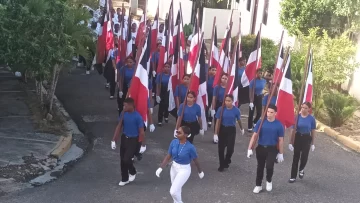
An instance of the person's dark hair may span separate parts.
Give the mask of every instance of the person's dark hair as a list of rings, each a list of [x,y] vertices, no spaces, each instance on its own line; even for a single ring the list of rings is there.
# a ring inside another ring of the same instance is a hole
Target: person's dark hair
[[[195,92],[191,91],[190,90],[187,94],[187,95],[191,94],[195,99],[196,97],[196,96]]]
[[[118,48],[118,44],[116,43],[113,45],[117,48]]]
[[[244,57],[240,57],[238,60],[239,62],[242,61],[246,61],[246,58]]]
[[[183,78],[188,77],[190,78],[192,76],[189,74],[184,74]]]
[[[221,77],[226,76],[228,77],[228,74],[224,72],[221,74]]]
[[[229,94],[225,95],[225,98],[230,98],[233,102],[234,100],[234,96],[232,94]]]
[[[125,103],[126,103],[130,105],[135,106],[134,101],[134,99],[130,97],[129,97],[125,99],[124,102]]]
[[[305,102],[302,104],[306,104],[305,105],[309,107],[307,108],[312,108],[312,104],[309,102]]]
[[[268,108],[272,109],[276,112],[277,112],[277,108],[276,105],[272,104],[269,104]]]
[[[130,59],[134,62],[135,62],[134,58],[132,56],[128,56],[128,58],[127,56],[125,60],[128,61],[126,60]]]
[[[157,46],[162,45],[162,44],[163,43],[159,42],[158,41]]]
[[[216,67],[214,66],[209,66],[209,70],[213,69],[214,67],[216,70]]]
[[[166,62],[164,65],[164,68],[167,64],[170,68],[171,67],[171,63],[170,62]]]
[[[182,129],[185,135],[189,135],[191,132],[190,128],[187,126],[181,126]]]
[[[262,69],[258,69],[257,68],[256,73],[263,72]]]

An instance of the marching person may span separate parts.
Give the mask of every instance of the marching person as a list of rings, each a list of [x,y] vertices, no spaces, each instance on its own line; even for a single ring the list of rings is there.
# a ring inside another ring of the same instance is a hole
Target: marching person
[[[118,83],[119,91],[117,97],[118,109],[119,113],[122,112],[123,108],[123,104],[124,100],[126,97],[133,75],[134,75],[135,65],[134,59],[130,56],[126,58],[126,65],[122,67],[121,68],[118,72],[119,78]]]
[[[191,135],[188,139],[190,143],[193,143],[194,137],[198,134],[204,135],[204,131],[202,127],[201,110],[200,106],[196,103],[196,95],[194,92],[190,91],[191,92],[188,92],[184,108],[184,103],[181,103],[177,113],[178,117],[177,121],[176,126],[185,126],[189,127],[191,131]],[[176,131],[175,129],[174,136],[176,136]]]
[[[239,57],[238,64],[237,74],[238,80],[236,81],[240,81],[238,83],[238,107],[239,107],[243,104],[249,103],[249,87],[243,87],[242,82],[241,84],[241,79],[244,72],[246,68],[246,59],[245,57],[241,57],[240,59]]]
[[[249,108],[248,127],[248,131],[251,133],[255,123],[260,119],[262,112],[262,107],[263,91],[265,87],[266,83],[266,80],[262,78],[262,71],[263,70],[259,69],[256,72],[256,78],[250,82],[249,89],[249,93],[250,101]],[[253,118],[255,110],[256,108],[256,115],[255,119]]]
[[[120,120],[115,130],[114,136],[111,142],[111,148],[116,150],[116,142],[121,130],[123,132],[121,136],[120,151],[121,173],[122,178],[119,184],[121,187],[135,180],[136,174],[136,170],[133,164],[132,159],[136,153],[138,149],[139,139],[144,141],[144,122],[141,116],[135,109],[134,100],[131,98],[126,98],[124,101],[124,110],[120,116]]]
[[[268,104],[276,105],[278,90],[278,85],[274,84],[274,86],[276,89],[275,88],[274,93],[270,100],[270,103]],[[262,104],[262,109],[265,109],[267,103],[272,90],[271,89],[270,87],[270,89],[271,91],[267,94],[263,97]]]
[[[224,98],[225,90],[227,85],[228,79],[228,75],[225,73],[224,72],[221,76],[221,80],[219,85],[216,85],[213,89],[212,105],[211,116],[214,117],[216,112],[218,108],[222,106],[222,103]],[[214,118],[214,123],[216,123],[216,118]],[[214,126],[214,131],[215,129],[215,124]]]
[[[238,123],[241,130],[241,134],[244,135],[244,130],[241,123],[241,115],[240,110],[233,105],[234,96],[229,94],[225,96],[225,104],[224,108],[219,108],[215,116],[217,120],[215,126],[216,124],[215,132],[219,132],[219,136],[214,134],[214,139],[219,139],[213,141],[218,143],[218,150],[220,166],[219,165],[218,171],[220,172],[224,171],[225,168],[229,168],[231,162],[231,158],[234,151],[235,142],[236,136],[236,122]],[[227,148],[226,156],[224,152]],[[219,122],[221,117],[221,125]]]
[[[189,88],[190,78],[191,77],[189,74],[185,74],[182,79],[182,83],[176,86],[174,94],[175,104],[176,104],[176,108],[169,113],[174,116],[177,120],[177,110],[179,109],[179,105],[184,102],[185,99],[187,94],[188,86]],[[172,56],[171,57],[172,59]],[[169,59],[170,61],[170,58]]]
[[[136,58],[137,47],[135,43],[136,42],[137,30],[138,32],[137,28],[137,24],[134,22],[132,22],[131,26],[131,30],[132,46],[132,54],[133,58]]]
[[[269,105],[267,112],[267,116],[264,120],[263,125],[260,127],[260,125],[261,120],[258,121],[254,129],[254,133],[250,141],[247,154],[248,159],[253,153],[252,148],[256,143],[256,137],[258,136],[258,145],[256,148],[257,170],[256,181],[256,185],[253,191],[255,193],[259,193],[262,189],[262,182],[264,174],[264,169],[266,165],[266,190],[271,192],[272,188],[272,176],[273,176],[275,160],[276,160],[280,163],[283,162],[283,150],[284,132],[284,128],[279,120],[275,119],[277,110],[277,107],[274,105]],[[279,152],[278,154],[277,144],[279,147]],[[257,133],[259,128],[261,129],[258,134]]]
[[[118,45],[116,42],[115,45],[114,49],[109,50],[109,60],[107,60],[104,71],[104,75],[110,85],[110,99],[113,99],[115,94],[116,84],[116,79],[115,81],[116,73],[116,61]]]
[[[299,171],[299,177],[301,180],[304,176],[304,169],[307,162],[310,149],[313,151],[315,150],[314,140],[315,136],[316,122],[315,118],[308,112],[311,108],[311,102],[306,102],[302,104],[300,113],[298,116],[296,132],[293,129],[290,139],[289,149],[294,152],[291,173],[291,178],[289,179],[289,183],[294,183],[296,180],[298,169]],[[297,166],[300,160],[300,167]]]
[[[164,159],[160,166],[156,171],[156,176],[159,177],[163,169],[171,159],[173,160],[170,171],[171,180],[171,184],[170,193],[175,203],[183,203],[181,195],[182,187],[187,181],[190,176],[191,172],[191,166],[190,164],[192,160],[197,168],[200,179],[204,178],[204,173],[201,169],[198,161],[198,157],[195,146],[190,143],[186,138],[191,137],[190,128],[185,126],[181,126],[176,132],[177,139],[172,140],[168,149],[168,153]]]
[[[213,84],[216,72],[216,67],[210,66],[212,67],[209,67],[208,75],[207,86],[208,107],[207,105],[206,110],[206,115],[209,129],[211,127],[213,118],[212,119],[210,108],[212,103],[213,95]]]
[[[152,77],[149,78],[152,78],[152,82],[153,86],[157,87],[156,86],[156,78],[157,80],[156,73],[159,61],[160,53],[160,51],[161,43],[157,43],[157,50],[152,54],[151,59],[151,69],[150,74],[152,74]],[[156,95],[157,88],[155,88],[152,94],[152,96]]]
[[[158,126],[162,126],[163,117],[165,119],[165,123],[168,123],[169,111],[168,112],[169,100],[169,96],[168,85],[170,77],[170,65],[171,64],[167,63],[164,66],[163,71],[162,73],[157,75],[156,78],[156,89],[157,87],[156,94],[156,102],[159,103],[158,116]]]

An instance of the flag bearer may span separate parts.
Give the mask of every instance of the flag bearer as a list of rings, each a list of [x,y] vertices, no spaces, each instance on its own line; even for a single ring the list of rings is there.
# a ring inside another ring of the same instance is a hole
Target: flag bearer
[[[176,134],[177,139],[174,139],[170,144],[168,151],[168,153],[164,159],[160,166],[156,171],[156,176],[159,177],[163,169],[171,159],[173,160],[170,171],[171,183],[170,193],[175,203],[182,203],[181,193],[183,185],[185,184],[190,176],[191,172],[191,166],[190,164],[192,160],[197,168],[200,179],[204,178],[204,173],[201,169],[198,161],[198,157],[195,146],[190,143],[187,138],[191,136],[190,127],[183,126],[177,129]]]
[[[211,114],[210,109],[212,103],[213,95],[213,84],[216,72],[216,67],[213,67],[213,66],[209,68],[207,84],[207,89],[208,105],[206,109],[206,113],[207,117],[208,127],[211,127],[213,118],[212,118]]]
[[[214,117],[216,112],[218,109],[218,108],[222,106],[223,98],[224,100],[225,90],[227,85],[228,79],[228,75],[225,73],[224,72],[221,76],[221,79],[220,84],[215,86],[213,90],[212,108],[211,112],[211,116]],[[216,123],[216,118],[214,118],[214,123]],[[215,130],[215,126],[214,124],[214,128]]]
[[[255,193],[259,193],[262,189],[262,182],[264,173],[264,169],[266,166],[266,190],[271,192],[272,188],[272,178],[274,170],[274,164],[276,159],[279,163],[283,161],[283,148],[284,128],[279,120],[275,119],[276,115],[277,109],[275,105],[269,105],[267,112],[267,116],[264,120],[263,124],[260,129],[261,120],[258,121],[255,127],[254,132],[249,144],[247,155],[248,159],[253,153],[252,148],[256,143],[256,137],[258,136],[258,145],[256,148],[257,170],[256,181],[256,185],[253,191]],[[277,149],[277,145],[279,145],[279,149]],[[259,134],[257,133],[260,127]]]
[[[126,98],[124,101],[124,107],[123,111],[120,116],[120,121],[117,126],[115,130],[114,136],[111,145],[112,149],[116,149],[116,142],[120,133],[122,128],[122,131],[120,149],[121,174],[122,178],[119,184],[121,187],[135,180],[136,174],[136,170],[133,164],[132,158],[133,158],[138,149],[139,139],[143,141],[144,139],[144,122],[140,114],[135,110],[134,101],[132,98]]]
[[[260,119],[262,112],[262,107],[263,91],[265,87],[266,83],[266,80],[262,78],[262,73],[261,69],[258,69],[256,73],[256,78],[250,82],[249,88],[250,96],[249,94],[250,100],[249,108],[248,127],[248,131],[251,132],[255,123]],[[255,119],[253,118],[255,110],[256,108],[256,115]]]
[[[171,64],[168,63],[164,64],[163,72],[162,73],[157,75],[156,78],[156,89],[157,87],[156,94],[156,102],[159,103],[158,118],[158,126],[162,126],[163,117],[165,119],[165,123],[168,123],[169,111],[168,112],[169,100],[169,96],[168,85],[170,77],[170,65]]]
[[[220,172],[224,171],[224,168],[228,168],[231,162],[231,158],[234,151],[235,142],[236,136],[236,121],[239,125],[241,130],[241,134],[244,135],[244,130],[241,123],[241,114],[239,109],[234,106],[233,105],[234,96],[229,94],[225,96],[225,105],[223,111],[221,107],[217,110],[217,112],[215,116],[217,120],[215,132],[219,132],[219,136],[215,135],[214,139],[218,137],[218,140],[215,141],[218,142],[218,150],[220,166],[219,165],[218,171]],[[227,148],[226,155],[224,154],[225,148]],[[220,120],[221,117],[221,124],[217,124]]]
[[[185,107],[184,108],[184,103],[180,104],[180,106],[178,112],[178,117],[176,126],[185,126],[189,127],[191,131],[191,135],[188,139],[190,143],[194,143],[193,142],[195,135],[199,134],[204,135],[204,131],[202,127],[201,113],[201,109],[199,105],[196,102],[196,94],[191,91],[187,93],[187,98],[185,103]],[[174,134],[176,137],[176,132]],[[183,116],[182,114],[183,111]]]
[[[130,56],[126,58],[126,65],[122,67],[121,68],[119,72],[118,70],[119,78],[118,82],[119,84],[119,90],[117,100],[118,105],[118,109],[119,113],[122,112],[123,108],[123,104],[124,100],[126,97],[128,90],[130,86],[131,81],[134,74],[135,68],[135,63],[134,59]]]
[[[316,122],[315,118],[308,113],[311,108],[311,102],[306,102],[302,104],[300,113],[298,116],[296,132],[293,129],[290,139],[289,149],[294,152],[291,173],[291,178],[289,179],[289,183],[293,183],[295,182],[298,170],[299,170],[299,177],[301,180],[304,176],[304,169],[308,160],[308,156],[310,149],[313,151],[315,150],[314,140],[315,136]],[[300,160],[300,167],[297,166]],[[295,135],[295,139],[293,139],[294,137]]]
[[[243,104],[249,103],[249,87],[243,87],[242,82],[241,84],[241,79],[246,67],[246,58],[244,57],[240,57],[238,63],[237,75],[238,79],[237,81],[239,81],[238,86],[238,103],[239,107]]]
[[[190,81],[190,77],[192,77],[188,74],[185,74],[182,79],[182,83],[176,86],[174,94],[175,104],[176,102],[176,108],[170,112],[172,116],[173,115],[177,120],[177,114],[180,104],[182,104],[184,101],[187,95],[187,91],[189,86]]]

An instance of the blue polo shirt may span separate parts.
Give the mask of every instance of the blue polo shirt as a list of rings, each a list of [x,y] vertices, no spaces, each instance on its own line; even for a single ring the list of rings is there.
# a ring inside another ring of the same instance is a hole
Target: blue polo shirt
[[[123,132],[126,136],[131,137],[138,137],[139,135],[139,128],[143,128],[144,126],[144,122],[141,116],[137,111],[132,111],[134,112],[123,112]]]
[[[234,106],[233,105],[231,109],[224,107],[224,109],[221,122],[222,125],[227,127],[230,126],[234,126],[236,125],[236,121],[240,120],[240,118],[241,114],[239,109]],[[215,116],[217,118],[215,119],[220,119],[221,111],[222,108],[218,108],[218,109]]]
[[[189,142],[187,142],[184,144],[180,144],[180,143],[179,139],[174,139],[170,144],[168,151],[168,154],[172,157],[173,161],[174,161],[179,164],[184,165],[190,164],[192,160],[196,159],[198,156],[195,148],[194,145]]]
[[[213,96],[213,88],[214,90],[213,85],[215,76],[214,78],[214,76],[210,76],[208,77],[207,86],[207,92],[209,96]]]
[[[284,128],[280,121],[276,119],[272,122],[271,122],[266,119],[265,119],[263,123],[262,127],[260,131],[258,143],[259,145],[270,146],[268,145],[273,146],[277,145],[279,136],[280,137],[284,137]],[[261,120],[259,120],[256,124],[255,129],[254,127],[254,132],[257,132],[260,125]]]
[[[165,87],[167,87],[169,82],[170,76],[170,74],[166,74],[162,73],[161,74],[157,74],[156,79],[156,84],[160,84],[160,77],[161,79],[161,85]]]
[[[255,95],[262,95],[262,93],[264,89],[266,84],[266,80],[262,78],[260,79],[256,79],[255,87]],[[253,88],[254,82],[255,80],[252,80],[250,83],[249,89],[250,87],[250,89]]]
[[[130,68],[127,66],[123,66],[120,71],[121,71],[121,75],[124,76],[124,82],[123,80],[124,84],[125,84],[129,87],[131,80],[134,74],[134,67]]]
[[[268,100],[269,94],[268,94],[266,95],[265,95],[262,102],[262,106],[266,106]],[[270,104],[276,105],[277,97],[278,96],[273,96],[270,101]]]
[[[151,107],[150,97],[149,99],[148,97],[148,109],[152,108]]]
[[[216,85],[213,90],[213,96],[216,96],[217,101],[222,102],[223,102],[225,92],[225,88],[220,86],[221,85]]]
[[[302,134],[304,134],[311,133],[311,129],[312,130],[316,129],[316,122],[315,118],[311,115],[308,115],[308,116],[304,118],[300,115],[299,114],[297,123],[298,121],[297,129],[296,131]]]
[[[118,49],[116,49],[116,50],[111,52],[111,57],[110,55],[111,59],[112,60],[116,60],[118,53]]]
[[[177,86],[176,87],[174,95],[175,97],[179,97],[180,103],[183,103],[185,99],[186,93],[188,88],[185,85],[181,84]]]
[[[198,120],[198,117],[201,117],[201,109],[199,105],[195,103],[191,106],[185,105],[185,107],[183,115],[183,120],[186,122],[194,122]],[[183,107],[183,103],[179,105],[178,116],[181,116],[182,111]]]
[[[239,67],[241,68],[238,67],[237,69],[237,73],[238,81],[241,81],[242,76],[245,70],[245,67]]]
[[[156,66],[159,60],[159,52],[154,52],[151,57],[151,62],[156,63]]]

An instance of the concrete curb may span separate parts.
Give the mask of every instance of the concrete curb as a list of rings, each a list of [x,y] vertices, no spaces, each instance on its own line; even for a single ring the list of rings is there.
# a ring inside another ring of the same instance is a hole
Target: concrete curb
[[[325,131],[324,132],[325,134],[331,137],[339,142],[350,149],[351,149],[356,152],[360,153],[360,142],[358,142],[352,139],[337,132],[330,127],[324,124],[317,120],[316,119],[317,124],[316,128],[319,130]]]

